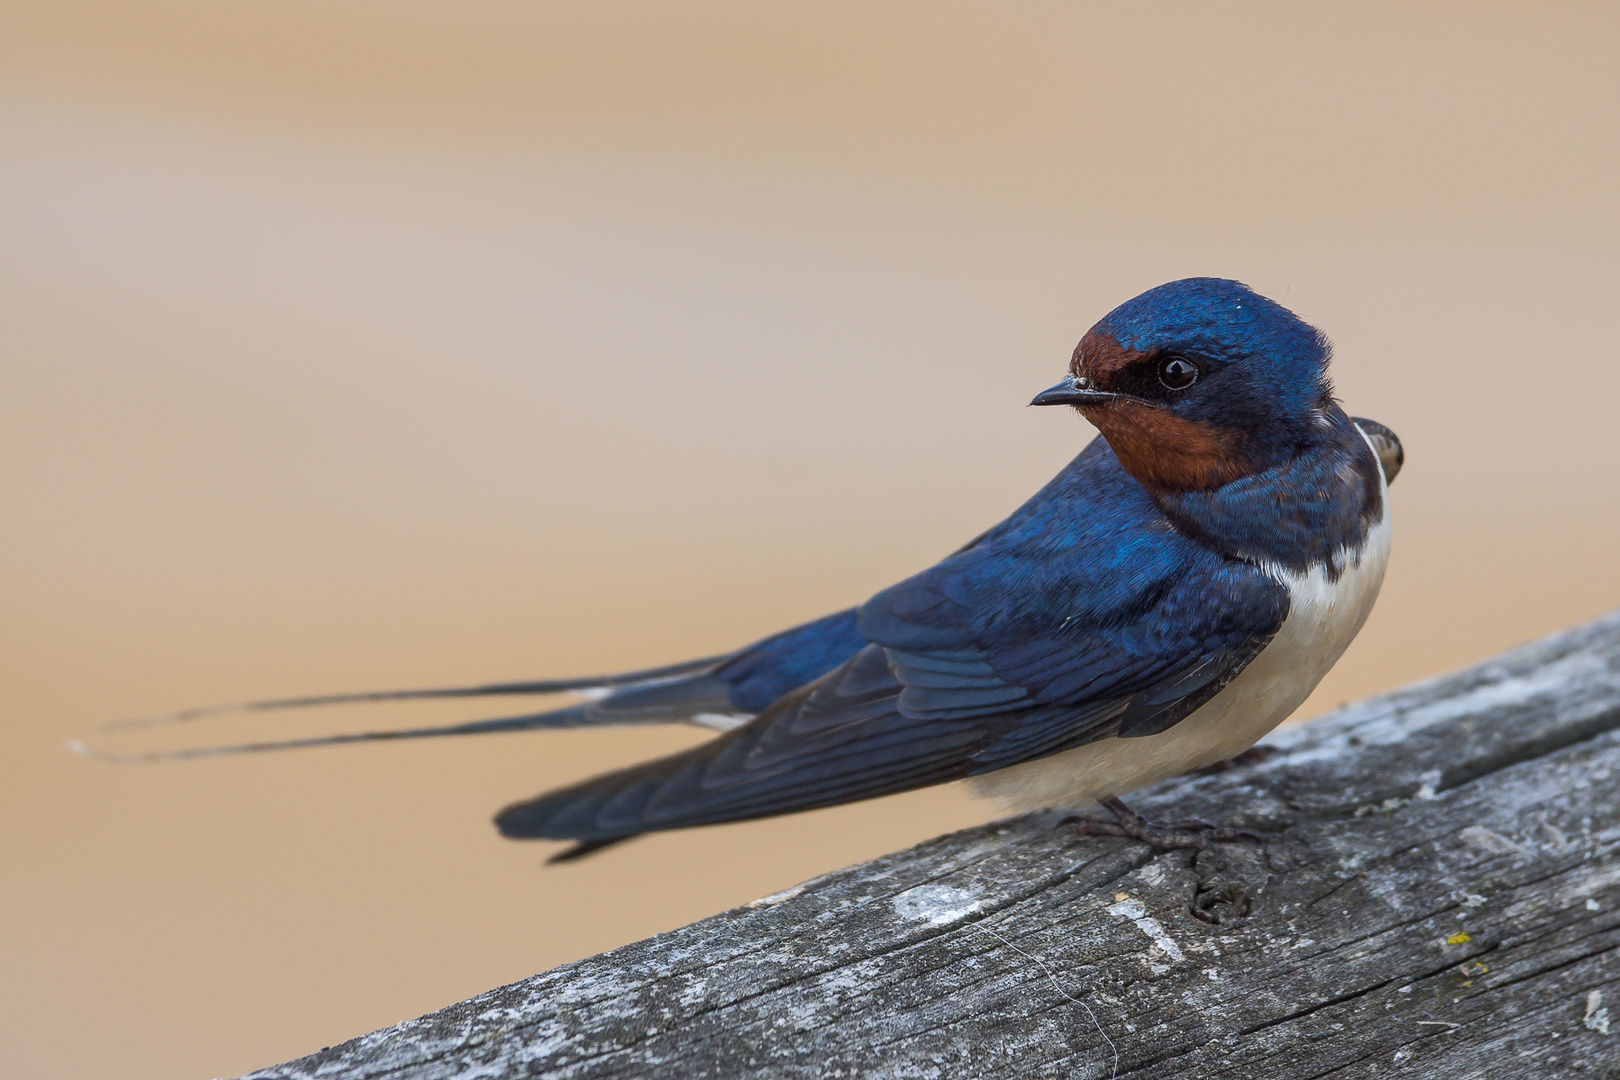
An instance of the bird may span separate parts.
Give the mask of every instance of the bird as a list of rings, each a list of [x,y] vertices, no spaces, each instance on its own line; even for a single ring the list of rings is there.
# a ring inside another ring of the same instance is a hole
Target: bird
[[[406,699],[573,693],[584,700],[540,712],[453,725],[129,755],[75,747],[94,756],[151,760],[339,743],[544,728],[689,723],[718,733],[702,744],[513,803],[494,817],[504,837],[572,842],[549,861],[565,862],[646,833],[777,816],[964,779],[1011,810],[1102,806],[1113,818],[1070,817],[1084,832],[1131,837],[1161,847],[1199,847],[1252,835],[1202,822],[1157,823],[1137,814],[1122,797],[1156,781],[1232,759],[1248,750],[1299,707],[1363,627],[1381,588],[1391,543],[1388,489],[1405,460],[1400,440],[1383,424],[1348,416],[1333,393],[1329,339],[1284,306],[1236,281],[1203,276],[1160,284],[1119,305],[1088,330],[1071,354],[1066,375],[1029,404],[1077,410],[1099,433],[1050,482],[1004,520],[932,566],[851,607],[713,657],[608,676],[283,699],[195,709],[121,724],[192,720],[221,712]]]

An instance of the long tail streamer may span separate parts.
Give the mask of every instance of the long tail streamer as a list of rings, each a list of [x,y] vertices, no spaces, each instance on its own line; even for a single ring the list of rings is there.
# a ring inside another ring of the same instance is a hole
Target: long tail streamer
[[[194,721],[217,716],[338,705],[415,700],[605,692],[624,687],[679,678],[713,668],[730,657],[725,655],[614,675],[585,678],[499,683],[472,686],[333,694],[274,699],[200,707],[164,714],[105,722],[100,731],[118,731]],[[98,760],[120,763],[151,763],[353,743],[441,737],[536,729],[555,729],[590,725],[590,702],[551,710],[442,726],[363,732],[158,751],[123,753],[103,750],[76,738],[67,744],[74,752]],[[638,721],[627,717],[616,722],[633,724]]]

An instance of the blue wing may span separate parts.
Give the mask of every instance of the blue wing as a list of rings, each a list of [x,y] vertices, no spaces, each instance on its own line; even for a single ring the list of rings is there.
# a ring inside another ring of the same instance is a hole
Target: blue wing
[[[1265,646],[1287,615],[1287,591],[1253,565],[1221,556],[1176,532],[1143,489],[1126,475],[1104,442],[1098,438],[1029,503],[978,541],[930,569],[876,595],[858,610],[852,629],[869,644],[834,670],[774,703],[749,724],[690,751],[617,772],[508,808],[496,819],[504,835],[582,839],[588,848],[641,832],[765,816],[856,800],[990,771],[1105,737],[1132,737],[1164,731],[1215,695]]]

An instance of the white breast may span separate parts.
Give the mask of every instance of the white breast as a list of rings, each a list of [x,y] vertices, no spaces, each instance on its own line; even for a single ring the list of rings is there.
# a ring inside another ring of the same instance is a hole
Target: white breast
[[[1298,574],[1275,566],[1264,568],[1290,591],[1290,607],[1286,619],[1269,645],[1223,690],[1194,713],[1159,735],[1134,738],[1111,738],[974,778],[980,793],[1004,800],[1014,809],[1084,805],[1235,756],[1250,747],[1289,716],[1303,702],[1352,641],[1370,613],[1385,575],[1390,535],[1386,484],[1383,517],[1368,531],[1359,549],[1342,553],[1342,573],[1331,581],[1325,565]]]

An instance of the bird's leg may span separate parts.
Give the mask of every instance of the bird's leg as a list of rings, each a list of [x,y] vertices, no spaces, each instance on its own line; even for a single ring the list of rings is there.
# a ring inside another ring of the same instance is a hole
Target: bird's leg
[[[1084,835],[1121,836],[1139,841],[1160,850],[1190,849],[1207,850],[1211,844],[1247,840],[1261,841],[1259,836],[1247,831],[1221,827],[1199,820],[1186,820],[1164,823],[1150,821],[1130,808],[1117,797],[1108,797],[1098,801],[1114,818],[1113,822],[1078,816],[1064,820],[1063,824],[1071,825]]]

